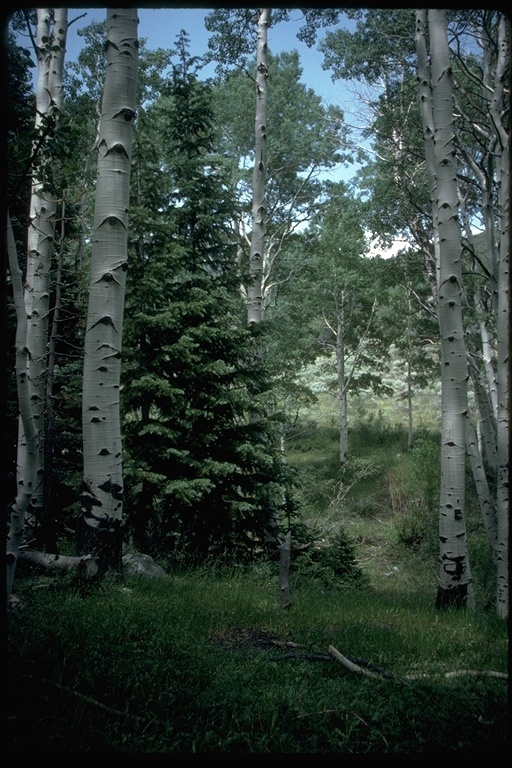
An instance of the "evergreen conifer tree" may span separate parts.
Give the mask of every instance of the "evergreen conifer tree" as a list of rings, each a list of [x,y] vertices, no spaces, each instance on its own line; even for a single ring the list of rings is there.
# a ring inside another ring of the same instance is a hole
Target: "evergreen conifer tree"
[[[188,56],[186,35],[182,33],[178,40],[179,62],[174,68],[167,92],[144,113],[144,142],[136,148],[137,199],[133,204],[133,258],[128,280],[125,333],[123,397],[127,520],[134,545],[146,553],[199,559],[226,553],[245,557],[263,548],[265,534],[281,504],[284,467],[262,402],[258,420],[246,418],[269,384],[264,365],[251,354],[258,341],[248,330],[237,287],[239,282],[230,227],[233,203],[214,156],[213,116],[208,85],[197,79],[195,61]]]

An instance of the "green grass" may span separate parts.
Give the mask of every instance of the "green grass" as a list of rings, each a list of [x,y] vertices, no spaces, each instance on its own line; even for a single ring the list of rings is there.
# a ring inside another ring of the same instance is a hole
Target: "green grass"
[[[159,581],[129,580],[123,587],[109,584],[82,595],[63,583],[53,587],[21,578],[18,591],[25,607],[12,615],[9,622],[8,731],[11,748],[18,753],[55,751],[296,753],[443,752],[502,748],[507,735],[507,683],[500,679],[463,677],[446,680],[443,673],[460,669],[507,670],[507,628],[491,616],[454,612],[436,613],[424,594],[403,597],[369,588],[361,590],[325,589],[314,583],[293,584],[293,604],[287,611],[279,607],[275,573],[262,568],[214,575],[208,569]],[[397,677],[372,679],[351,673],[327,654],[331,644],[347,657],[365,660]],[[268,640],[297,643],[299,648],[268,644]],[[402,678],[412,673],[426,676],[406,683]]]
[[[498,754],[508,746],[508,680],[485,676],[445,677],[446,673],[462,670],[507,672],[508,626],[485,607],[495,586],[474,500],[469,498],[470,551],[478,605],[476,612],[462,610],[434,611],[437,581],[436,516],[438,434],[424,427],[412,452],[404,451],[405,430],[380,418],[359,421],[351,435],[351,457],[346,469],[339,468],[335,426],[311,419],[288,446],[288,461],[298,469],[302,522],[323,540],[325,560],[293,559],[291,573],[291,606],[285,610],[279,604],[278,563],[260,563],[249,568],[208,566],[188,572],[171,572],[162,580],[127,578],[123,584],[106,583],[96,586],[20,571],[14,588],[20,603],[8,616],[7,732],[9,748],[19,755],[44,752],[372,754]],[[350,548],[328,548],[338,533],[347,536],[364,579],[332,577],[330,556],[350,557]],[[348,658],[372,665],[389,675],[373,679],[349,671],[329,654],[330,645]]]

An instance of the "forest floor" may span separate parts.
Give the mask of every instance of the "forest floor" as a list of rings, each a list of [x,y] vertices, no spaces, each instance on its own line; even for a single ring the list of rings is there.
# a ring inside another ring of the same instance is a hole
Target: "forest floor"
[[[508,625],[495,616],[493,574],[474,499],[468,499],[468,524],[477,610],[434,610],[437,575],[436,499],[439,471],[439,434],[435,425],[419,424],[413,449],[408,451],[404,426],[376,413],[352,419],[349,463],[339,467],[336,424],[319,411],[307,413],[287,440],[287,458],[297,471],[301,516],[318,541],[309,557],[291,559],[291,605],[284,610],[280,602],[276,562],[238,568],[206,567],[189,571],[169,571],[165,579],[126,578],[124,584],[107,583],[94,587],[67,578],[20,572],[15,589],[19,607],[8,616],[7,715],[8,752],[18,755],[58,752],[211,754],[258,753],[373,755],[380,759],[382,754],[501,755],[509,745],[508,689]]]

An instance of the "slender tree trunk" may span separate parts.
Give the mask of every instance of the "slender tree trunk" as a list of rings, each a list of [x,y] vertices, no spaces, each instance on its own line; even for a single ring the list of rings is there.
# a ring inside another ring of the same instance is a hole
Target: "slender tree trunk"
[[[466,440],[467,452],[469,456],[480,508],[487,537],[493,553],[494,560],[496,560],[497,528],[495,507],[484,468],[477,437],[475,430],[469,418],[466,421]]]
[[[414,440],[413,429],[413,400],[412,377],[412,354],[413,350],[411,325],[412,307],[410,293],[408,296],[407,334],[407,402],[408,424],[408,434],[407,447],[408,451],[412,450]]]
[[[249,267],[249,278],[247,290],[247,323],[249,327],[258,327],[264,319],[263,279],[266,239],[266,220],[267,216],[266,199],[267,145],[268,78],[268,31],[271,21],[271,9],[257,9],[258,21],[255,85],[256,93],[255,134],[255,156],[252,180],[252,228],[250,240]],[[279,545],[279,521],[277,513],[270,522],[266,534],[266,541]],[[255,358],[264,354],[258,346],[254,350]],[[248,415],[250,419],[258,418],[252,413]]]
[[[338,382],[339,417],[340,421],[339,456],[341,466],[346,463],[348,456],[348,430],[347,407],[347,385],[345,371],[345,340],[344,336],[345,330],[344,326],[343,307],[338,312],[338,317],[336,343],[337,376]]]
[[[497,384],[498,404],[497,427],[497,454],[498,476],[497,499],[497,526],[498,530],[497,551],[497,613],[502,618],[508,618],[509,610],[509,569],[508,564],[509,550],[509,400],[510,353],[509,290],[509,273],[510,171],[508,135],[503,129],[500,133],[500,140],[502,145],[499,166],[499,221],[500,225],[499,252],[498,304],[496,324],[497,340]],[[506,41],[506,31],[502,31],[502,48]],[[508,55],[503,58],[508,61]]]
[[[413,408],[412,385],[411,351],[409,347],[407,361],[407,403],[408,425],[408,430],[407,447],[408,451],[412,450],[414,441],[413,422]]]
[[[7,605],[9,603],[13,587],[19,548],[22,541],[24,521],[36,483],[39,452],[39,431],[35,421],[29,386],[27,371],[28,365],[28,351],[26,346],[27,322],[23,293],[23,281],[18,259],[16,245],[10,217],[7,219],[7,247],[17,320],[15,345],[16,357],[16,380],[18,401],[25,442],[25,455],[24,474],[17,477],[17,494],[11,509],[10,527],[7,538],[6,555],[6,589]]]
[[[493,470],[497,471],[497,426],[496,419],[493,412],[489,394],[487,388],[483,385],[481,374],[472,355],[467,354],[468,365],[479,416],[479,428],[481,433],[485,456]]]
[[[124,305],[127,262],[128,215],[133,127],[135,115],[138,63],[137,9],[107,9],[107,69],[103,93],[92,244],[88,315],[85,334],[82,411],[84,471],[82,506],[77,533],[78,554],[90,554],[98,557],[99,575],[103,576],[108,571],[120,574],[122,565],[123,478],[119,396]]]
[[[416,38],[421,105],[425,140],[427,166],[433,209],[434,231],[439,244],[438,316],[441,340],[442,424],[441,451],[441,482],[439,512],[440,571],[436,607],[452,605],[473,607],[474,600],[467,548],[465,517],[465,443],[466,421],[468,417],[467,384],[468,375],[462,316],[462,292],[461,245],[456,174],[456,159],[453,124],[453,89],[445,11],[436,9],[416,11]],[[427,19],[431,62],[429,70],[425,36]]]
[[[493,359],[494,355],[492,347],[491,335],[486,322],[480,294],[482,290],[481,286],[477,292],[475,298],[475,307],[480,318],[479,323],[480,334],[482,346],[482,356],[490,399],[494,416],[497,420],[498,410],[498,401],[496,375],[493,364]]]
[[[34,423],[39,433],[37,479],[32,495],[26,521],[29,529],[36,529],[43,513],[44,497],[44,444],[45,394],[47,367],[48,322],[51,280],[51,267],[55,235],[56,215],[58,198],[52,176],[54,159],[46,144],[38,169],[33,173],[28,236],[28,253],[25,284],[25,306],[28,319],[26,345],[28,351],[27,368]],[[62,83],[67,31],[67,9],[45,9],[37,9],[36,49],[38,68],[35,129],[52,135],[62,109],[63,97]],[[26,439],[23,419],[19,418],[19,430],[17,467],[18,483],[26,472]]]
[[[265,248],[266,222],[266,199],[267,135],[267,114],[268,46],[267,42],[271,13],[271,9],[258,9],[258,24],[256,74],[255,157],[252,185],[253,198],[252,209],[252,229],[249,262],[249,282],[247,295],[248,317],[248,325],[258,325],[263,320],[263,298],[262,293],[263,263]]]

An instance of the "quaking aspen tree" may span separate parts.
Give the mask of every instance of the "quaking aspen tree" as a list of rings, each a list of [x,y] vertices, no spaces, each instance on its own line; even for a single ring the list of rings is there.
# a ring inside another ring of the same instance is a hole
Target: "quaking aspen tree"
[[[26,273],[23,281],[10,215],[7,219],[7,248],[16,312],[16,374],[19,414],[16,476],[17,492],[11,511],[10,527],[7,538],[6,557],[7,572],[6,579],[7,603],[11,596],[19,550],[26,524],[32,531],[42,514],[44,485],[44,432],[45,392],[48,358],[48,321],[51,281],[51,265],[54,246],[58,196],[52,176],[52,156],[46,140],[54,135],[63,102],[63,73],[68,22],[66,9],[38,8],[35,47],[38,68],[35,105],[36,109],[34,125],[37,136],[33,154],[38,162],[32,172],[27,247]]]
[[[439,510],[439,578],[436,605],[472,605],[474,599],[467,547],[465,515],[465,491],[466,421],[468,417],[467,383],[468,373],[462,316],[461,240],[458,207],[452,75],[445,10],[416,11],[416,42],[421,109],[435,237],[439,254],[438,281],[438,317],[441,345],[442,428],[441,443],[441,480]],[[427,52],[427,33],[429,42],[430,62]]]
[[[92,244],[88,313],[85,332],[82,409],[84,474],[83,479],[82,508],[77,530],[78,554],[92,554],[98,558],[100,576],[107,572],[120,573],[122,560],[123,475],[120,414],[120,380],[123,322],[127,260],[129,195],[133,129],[135,117],[138,65],[137,9],[132,8],[107,10],[106,67],[98,147],[98,159]]]
[[[35,528],[43,511],[44,485],[44,447],[45,391],[48,361],[48,321],[50,305],[52,264],[58,203],[58,193],[53,176],[53,163],[55,159],[48,147],[48,138],[53,138],[63,106],[63,74],[68,23],[68,9],[37,8],[37,24],[35,44],[38,69],[36,92],[36,105],[35,128],[39,135],[37,140],[40,144],[36,166],[32,173],[32,183],[27,244],[27,262],[24,292],[24,298],[27,320],[26,333],[28,385],[34,424],[38,434],[36,481],[27,511],[27,522],[31,530]],[[22,483],[26,472],[27,456],[27,444],[23,419],[20,417],[17,462],[17,473],[18,483]]]
[[[252,229],[249,262],[250,279],[247,293],[248,305],[248,325],[261,323],[263,315],[262,283],[266,225],[266,206],[265,197],[267,154],[268,64],[268,28],[270,24],[271,9],[258,9],[258,25],[256,71],[255,83],[256,89],[255,138],[255,155],[252,186],[253,197],[252,204]]]

